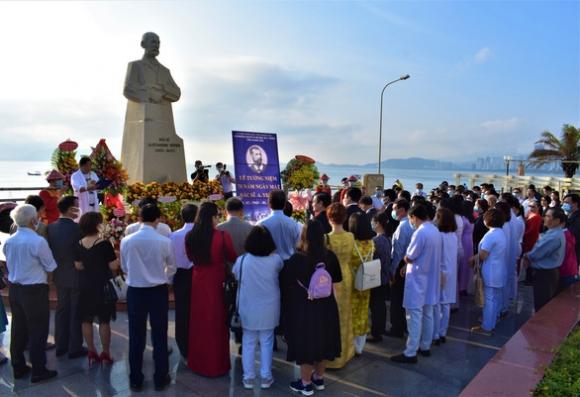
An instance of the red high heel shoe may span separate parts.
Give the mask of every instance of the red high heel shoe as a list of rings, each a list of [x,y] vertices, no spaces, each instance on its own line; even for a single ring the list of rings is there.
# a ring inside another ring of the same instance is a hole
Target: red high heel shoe
[[[96,363],[99,363],[100,361],[99,355],[94,351],[88,351],[88,357],[89,367]]]
[[[113,359],[108,353],[102,352],[99,358],[102,364],[111,365],[112,365],[114,361]]]

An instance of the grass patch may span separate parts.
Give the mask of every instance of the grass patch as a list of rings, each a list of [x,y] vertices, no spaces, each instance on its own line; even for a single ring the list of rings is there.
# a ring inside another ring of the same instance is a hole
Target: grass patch
[[[580,396],[580,326],[577,326],[558,349],[555,358],[550,366],[545,372],[544,377],[537,386],[534,392],[534,397],[563,397]]]

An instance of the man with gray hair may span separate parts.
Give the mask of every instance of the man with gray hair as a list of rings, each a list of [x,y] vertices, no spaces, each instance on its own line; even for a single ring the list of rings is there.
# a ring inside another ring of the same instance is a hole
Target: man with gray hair
[[[16,207],[11,213],[11,217],[18,227],[17,232],[6,240],[3,250],[8,270],[8,279],[10,283],[9,298],[12,316],[10,349],[14,378],[19,379],[24,377],[32,369],[31,383],[35,383],[55,377],[58,372],[46,369],[46,357],[45,350],[49,329],[49,301],[48,294],[47,273],[55,270],[57,266],[48,245],[47,241],[36,233],[36,228],[39,221],[35,207],[27,203]],[[24,355],[24,351],[27,347],[28,342],[29,354],[32,368],[27,365]]]

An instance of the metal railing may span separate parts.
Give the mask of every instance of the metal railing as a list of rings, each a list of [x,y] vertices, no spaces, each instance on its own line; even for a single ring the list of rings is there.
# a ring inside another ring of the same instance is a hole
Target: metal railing
[[[46,188],[46,186],[44,187],[0,187],[0,193],[3,192],[38,192]],[[24,197],[0,197],[0,203],[3,202],[14,202],[23,201],[25,200],[27,195],[24,195]]]
[[[510,175],[489,174],[455,173],[454,177],[456,185],[460,185],[466,182],[469,188],[475,185],[479,185],[482,183],[493,183],[496,188],[501,188],[505,191],[510,191],[515,188],[526,189],[528,185],[532,184],[536,185],[536,189],[541,189],[545,186],[550,186],[557,191],[561,193],[574,192],[580,191],[580,178],[569,178],[549,176],[534,176],[530,175],[526,176]]]

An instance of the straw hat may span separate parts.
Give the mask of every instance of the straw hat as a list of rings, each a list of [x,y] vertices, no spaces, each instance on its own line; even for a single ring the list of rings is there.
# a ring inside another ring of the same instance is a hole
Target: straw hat
[[[56,170],[52,170],[46,178],[46,180],[50,182],[50,181],[59,180],[64,180],[65,178],[60,172]]]

